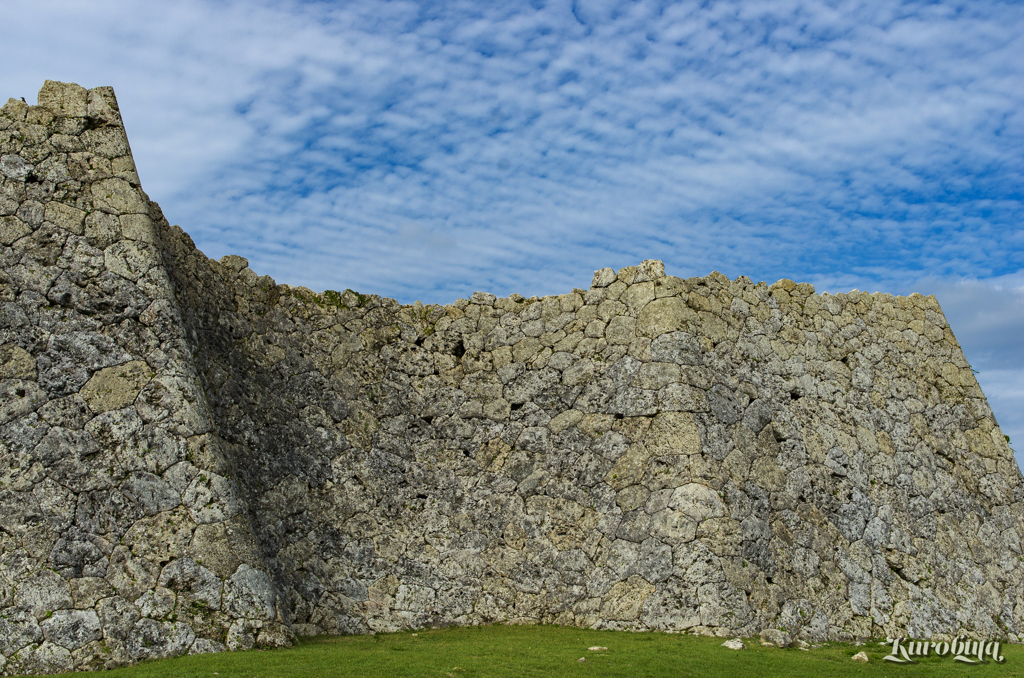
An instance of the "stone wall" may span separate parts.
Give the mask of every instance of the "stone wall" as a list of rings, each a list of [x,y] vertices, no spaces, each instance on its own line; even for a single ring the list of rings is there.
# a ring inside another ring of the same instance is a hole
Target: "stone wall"
[[[903,635],[934,637],[966,632],[1016,640],[1024,630],[1024,485],[1014,458],[934,297],[817,293],[807,284],[666,276],[660,261],[595,273],[592,288],[554,297],[498,299],[482,292],[448,306],[411,306],[350,291],[317,293],[259,277],[240,256],[211,261],[141,192],[112,91],[47,81],[37,107],[10,100],[0,114],[2,290],[0,319],[0,668],[9,673],[113,666],[149,657],[290,643],[293,634],[362,633],[428,625],[521,622],[736,635],[777,627],[805,639]]]

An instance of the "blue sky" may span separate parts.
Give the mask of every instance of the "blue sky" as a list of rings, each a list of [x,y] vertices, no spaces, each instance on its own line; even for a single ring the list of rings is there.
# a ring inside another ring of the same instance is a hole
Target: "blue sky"
[[[318,290],[351,288],[397,298],[446,303],[477,290],[534,295],[588,286],[593,269],[661,258],[672,275],[704,275],[714,270],[771,282],[783,277],[815,283],[817,289],[936,293],[1006,433],[1024,453],[1024,64],[1024,5],[1008,2],[839,2],[775,0],[732,2],[264,2],[4,1],[6,63],[0,95],[33,98],[45,78],[116,87],[144,188],[210,257],[241,253],[258,273]]]

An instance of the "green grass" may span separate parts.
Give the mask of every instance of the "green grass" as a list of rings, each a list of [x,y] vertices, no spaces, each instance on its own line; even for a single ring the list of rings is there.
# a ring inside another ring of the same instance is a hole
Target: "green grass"
[[[859,648],[850,644],[830,644],[808,651],[762,647],[758,640],[745,639],[748,650],[734,651],[720,646],[724,639],[669,634],[598,631],[549,626],[489,626],[483,627],[436,629],[371,636],[320,637],[303,639],[293,648],[184,657],[148,662],[101,674],[113,678],[294,677],[298,678],[345,677],[391,678],[412,677],[451,678],[492,677],[686,677],[713,678],[793,676],[811,678],[871,676],[1024,676],[1024,646],[1004,646],[1005,663],[968,666],[946,659],[931,658],[914,665],[896,665],[880,661],[887,649],[873,642]],[[854,662],[849,658],[864,649],[872,661],[867,664]],[[589,646],[606,646],[608,652],[588,652]]]

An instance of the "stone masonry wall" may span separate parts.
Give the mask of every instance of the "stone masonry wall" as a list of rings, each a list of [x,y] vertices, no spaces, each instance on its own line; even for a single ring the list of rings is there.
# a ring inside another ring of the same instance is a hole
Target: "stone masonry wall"
[[[10,673],[114,666],[148,657],[287,644],[294,634],[361,633],[439,624],[538,623],[736,635],[774,627],[808,640],[894,635],[950,636],[962,631],[1017,640],[1024,631],[1024,484],[1015,460],[934,297],[817,293],[807,284],[666,276],[660,261],[596,273],[591,288],[553,297],[498,299],[482,292],[448,306],[411,306],[350,291],[315,293],[258,276],[240,256],[211,261],[141,192],[112,91],[46,81],[37,107],[10,100],[0,112],[0,276],[0,669]]]

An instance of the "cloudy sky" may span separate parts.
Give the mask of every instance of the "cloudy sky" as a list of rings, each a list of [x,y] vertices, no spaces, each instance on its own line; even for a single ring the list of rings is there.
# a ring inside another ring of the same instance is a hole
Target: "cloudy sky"
[[[714,270],[771,282],[781,278],[813,282],[819,290],[936,293],[1007,434],[1024,454],[1024,60],[1024,6],[1014,2],[941,2],[754,0],[667,3],[535,0],[531,2],[305,2],[181,0],[171,3],[88,0],[5,0],[0,14],[5,30],[0,95],[33,99],[44,78],[115,87],[144,187],[207,255],[242,254],[258,273],[318,290],[351,288],[411,301],[448,302],[476,291],[549,295],[588,285],[593,270],[657,257],[676,276],[704,275]]]

